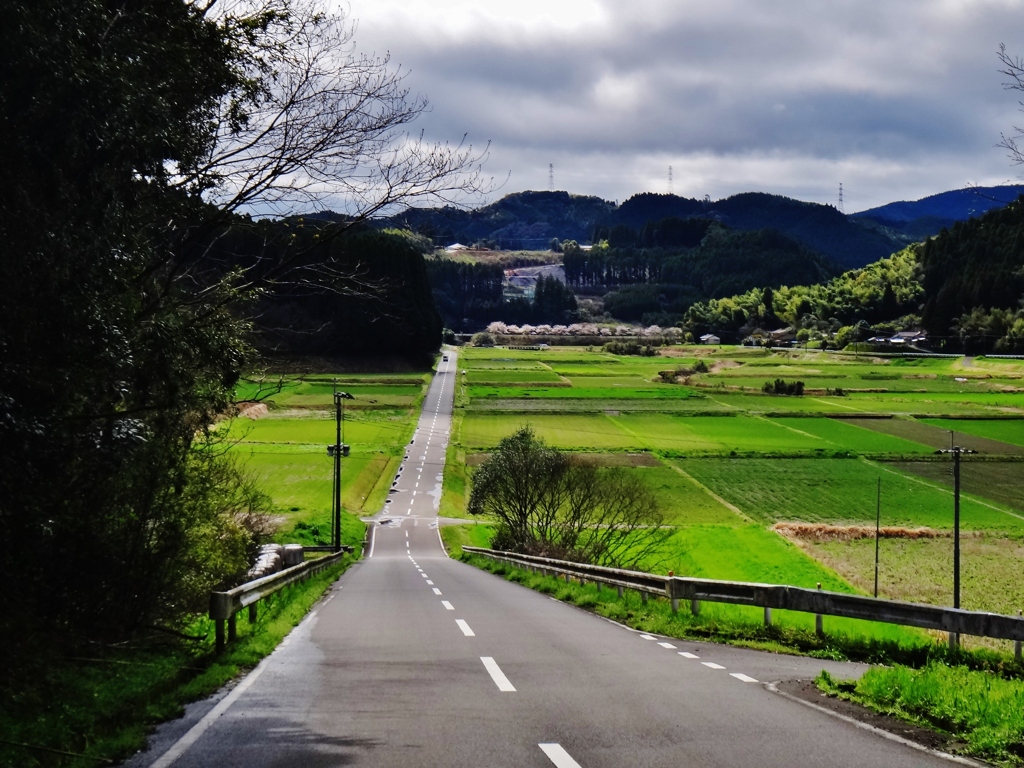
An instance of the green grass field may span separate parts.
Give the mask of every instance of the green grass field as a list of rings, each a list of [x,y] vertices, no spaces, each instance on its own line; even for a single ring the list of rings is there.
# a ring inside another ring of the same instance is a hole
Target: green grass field
[[[356,515],[372,514],[383,508],[387,492],[415,426],[428,379],[424,374],[370,374],[287,376],[267,375],[263,380],[242,382],[235,395],[240,401],[259,397],[270,409],[262,418],[237,417],[217,427],[232,455],[244,469],[256,477],[273,502],[272,514],[278,523],[277,539],[308,544],[323,544],[329,535],[333,465],[325,449],[337,439],[333,395],[335,388],[352,394],[355,399],[346,401],[343,441],[352,446],[351,455],[342,463],[342,506]]]
[[[771,421],[777,425],[811,435],[827,442],[837,449],[851,451],[863,454],[931,454],[934,450],[926,445],[902,438],[884,434],[861,427],[857,420],[844,421],[828,418],[776,418]]]
[[[511,386],[507,387],[485,386],[470,386],[468,395],[472,400],[491,399],[525,399],[592,400],[599,399],[614,400],[627,407],[630,401],[641,399],[649,400],[680,399],[700,397],[694,390],[678,386],[664,385],[657,386],[650,383],[637,380],[635,386],[628,388],[624,395],[614,387],[577,386],[574,379],[573,386],[543,387]],[[566,407],[560,403],[554,407]]]
[[[924,422],[945,431],[950,430],[961,433],[1004,443],[1024,448],[1024,419],[1016,420],[998,420],[980,421],[976,420],[926,419]]]
[[[459,437],[461,444],[468,450],[489,449],[525,424],[530,424],[542,438],[558,448],[581,450],[651,450],[673,455],[781,454],[833,454],[839,452],[871,454],[931,454],[933,449],[925,445],[850,424],[823,418],[768,418],[752,415],[708,416],[657,412],[608,410],[601,413],[555,413],[545,412],[504,414],[475,410],[466,413]]]
[[[881,505],[883,525],[948,529],[952,527],[953,497],[950,490],[918,477],[914,477],[886,464],[853,459],[678,459],[677,464],[697,480],[753,518],[768,524],[780,521],[859,525],[875,523],[877,480],[882,479]],[[1024,531],[1024,519],[981,499],[965,496],[961,505],[962,526],[967,530]]]
[[[674,525],[707,525],[738,526],[748,523],[742,517],[716,499],[691,478],[669,466],[648,468],[644,467],[631,470],[644,480],[646,485],[653,491],[664,514],[666,523]]]
[[[968,456],[961,462],[961,487],[963,492],[992,505],[1003,507],[1024,516],[1024,483],[1020,482],[1024,474],[1024,463],[1017,461],[977,461]],[[949,461],[908,461],[904,462],[887,462],[884,466],[890,469],[896,469],[909,476],[916,476],[936,486],[944,487],[948,493],[953,489],[954,481]]]

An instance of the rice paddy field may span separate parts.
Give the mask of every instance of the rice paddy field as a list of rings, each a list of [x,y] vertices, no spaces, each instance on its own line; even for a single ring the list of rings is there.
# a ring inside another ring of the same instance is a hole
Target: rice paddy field
[[[882,540],[881,597],[951,605],[953,494],[950,458],[936,452],[955,444],[977,452],[963,457],[961,513],[965,607],[1006,612],[1024,607],[1024,548],[1024,361],[950,358],[904,358],[785,350],[687,346],[661,349],[654,358],[615,356],[596,348],[557,347],[541,350],[463,348],[459,357],[460,380],[443,504],[451,514],[463,516],[473,469],[504,438],[526,424],[552,446],[601,459],[636,473],[655,494],[673,531],[669,547],[651,569],[673,569],[677,574],[813,586],[865,593],[873,589],[874,540],[819,537],[805,540],[775,531],[776,523],[802,523],[814,527],[874,526],[878,510],[882,525],[896,531],[928,528],[928,537]],[[761,386],[776,379],[804,382],[802,397],[765,395]]]
[[[268,376],[259,381],[245,381],[236,390],[236,400],[242,404],[242,414],[219,425],[218,429],[235,460],[260,481],[261,486],[271,497],[280,538],[308,544],[326,543],[329,537],[333,465],[325,446],[335,443],[336,429],[333,392],[338,389],[354,396],[345,402],[343,441],[351,446],[351,453],[342,464],[342,505],[345,511],[358,516],[379,512],[416,423],[430,374],[342,374],[301,376]]]

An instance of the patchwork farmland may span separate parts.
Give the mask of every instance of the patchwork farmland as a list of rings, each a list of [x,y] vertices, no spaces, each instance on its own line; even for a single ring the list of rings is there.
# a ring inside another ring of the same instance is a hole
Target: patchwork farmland
[[[674,532],[668,549],[649,567],[684,575],[771,582],[865,592],[873,589],[874,541],[841,536],[842,530],[874,525],[877,502],[888,534],[881,542],[880,596],[951,605],[953,500],[949,457],[936,452],[953,442],[977,452],[963,460],[963,607],[1008,612],[1024,607],[1024,583],[1019,577],[1024,549],[1024,372],[1019,361],[873,357],[789,350],[689,346],[665,349],[655,358],[615,356],[598,349],[556,348],[541,350],[467,348],[460,353],[457,406],[441,513],[465,518],[473,468],[505,437],[527,424],[549,444],[637,474],[656,495]],[[803,397],[764,395],[762,385],[778,379],[804,382]]]
[[[343,526],[361,526],[356,516],[374,514],[383,507],[390,485],[415,426],[429,378],[428,374],[342,373],[307,375],[276,375],[242,383],[236,394],[238,401],[256,402],[265,407],[243,409],[243,414],[219,426],[237,462],[257,478],[271,498],[280,539],[311,544],[329,543],[331,524],[330,516],[333,465],[326,454],[326,446],[335,442],[335,414],[332,396],[335,388],[353,395],[346,403],[343,440],[352,446],[351,456],[345,460],[342,475],[342,506],[350,514],[343,517]]]

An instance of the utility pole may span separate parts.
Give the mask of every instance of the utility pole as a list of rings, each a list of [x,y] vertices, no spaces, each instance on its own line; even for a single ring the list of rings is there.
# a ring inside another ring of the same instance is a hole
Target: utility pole
[[[548,176],[549,186],[549,191],[554,191],[554,176],[553,163],[549,163],[549,172]]]
[[[875,564],[874,583],[874,597],[878,598],[879,570],[879,551],[880,529],[880,500],[881,476],[877,480],[876,511]]]
[[[341,487],[342,471],[341,458],[349,455],[350,447],[342,442],[343,435],[344,399],[354,399],[350,393],[336,391],[336,387],[333,395],[336,411],[336,440],[334,444],[327,446],[328,455],[332,457],[334,461],[332,504],[332,547],[335,552],[341,551]]]
[[[844,206],[844,199],[843,184],[841,183],[839,184],[838,205],[838,209],[840,213],[845,213]]]
[[[960,609],[961,584],[960,573],[960,463],[962,454],[973,454],[975,451],[956,446],[938,451],[937,453],[952,454],[953,460],[954,494],[954,543],[953,566],[953,586],[954,608]],[[954,648],[958,643],[958,636],[954,633],[950,633],[950,648]],[[951,444],[953,434],[951,431]]]
[[[668,168],[668,192],[670,196],[674,193],[673,186],[673,169],[671,165]]]

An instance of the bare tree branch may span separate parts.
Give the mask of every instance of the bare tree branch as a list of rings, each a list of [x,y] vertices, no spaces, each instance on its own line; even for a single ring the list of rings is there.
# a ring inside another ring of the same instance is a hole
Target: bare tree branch
[[[488,150],[477,151],[463,138],[456,144],[426,142],[422,134],[410,134],[407,127],[428,108],[426,98],[411,93],[404,83],[406,73],[393,66],[389,56],[358,54],[354,41],[355,25],[342,14],[323,13],[317,0],[238,0],[228,3],[196,5],[197,10],[214,17],[243,52],[240,86],[222,101],[220,113],[214,117],[215,138],[207,155],[191,168],[175,168],[175,185],[200,194],[224,211],[251,210],[266,214],[287,215],[330,203],[354,221],[407,208],[413,201],[455,202],[459,197],[489,188],[480,168]]]

